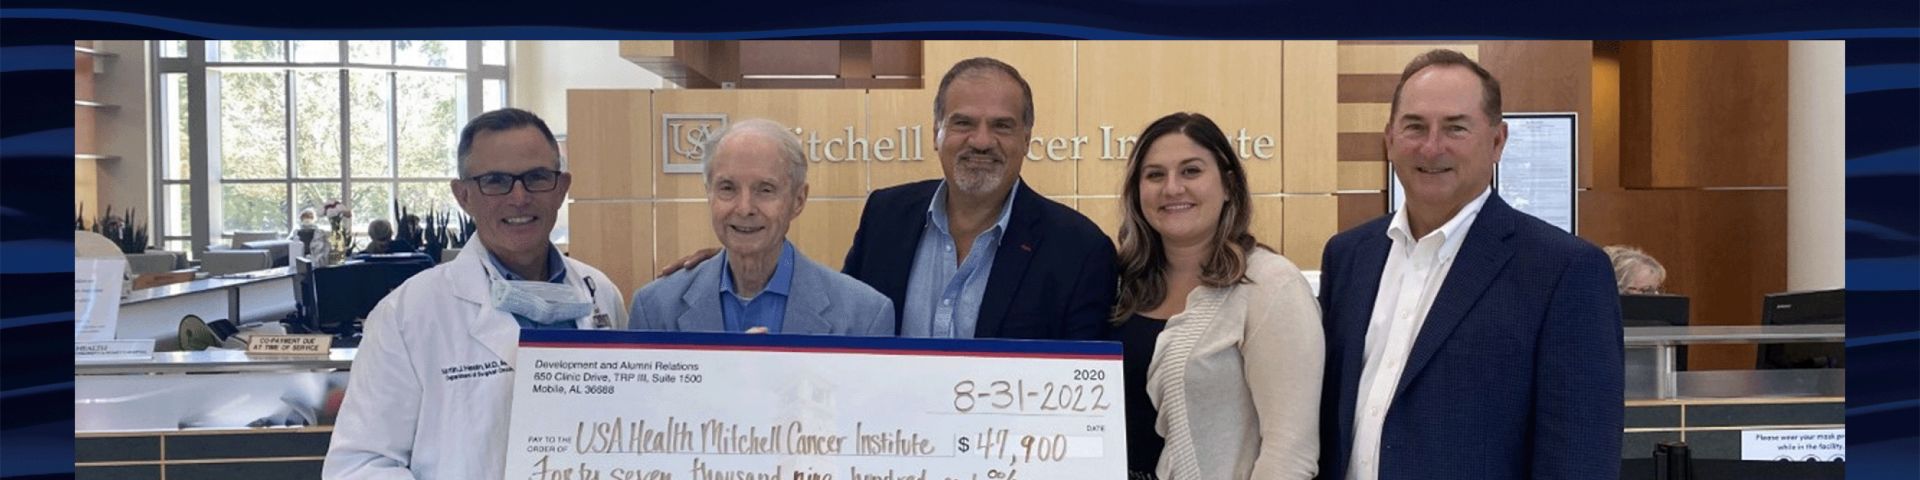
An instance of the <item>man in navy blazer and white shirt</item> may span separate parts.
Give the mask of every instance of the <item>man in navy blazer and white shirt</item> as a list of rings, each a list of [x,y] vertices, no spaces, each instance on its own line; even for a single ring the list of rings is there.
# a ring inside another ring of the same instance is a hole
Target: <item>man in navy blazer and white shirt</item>
[[[1408,198],[1400,211],[1336,235],[1324,251],[1321,298],[1328,354],[1323,388],[1321,477],[1331,479],[1618,479],[1623,410],[1622,328],[1610,263],[1600,248],[1511,207],[1489,188],[1507,136],[1496,78],[1459,52],[1438,49],[1417,57],[1402,74],[1385,134],[1385,149]]]
[[[803,211],[808,195],[805,154],[796,136],[783,125],[767,120],[754,119],[733,124],[716,133],[705,146],[704,174],[713,229],[725,249],[694,267],[654,281],[634,294],[630,327],[639,330],[822,334],[870,336],[893,336],[894,330],[892,302],[861,282],[808,260],[785,238],[792,221]]]
[[[936,142],[944,177],[874,191],[868,199],[843,271],[890,297],[896,307],[899,335],[913,337],[1067,339],[1102,339],[1116,291],[1115,249],[1106,235],[1085,216],[1030,189],[1019,180],[1032,135],[1034,112],[1031,88],[1012,65],[985,57],[959,61],[943,76],[935,101]]]

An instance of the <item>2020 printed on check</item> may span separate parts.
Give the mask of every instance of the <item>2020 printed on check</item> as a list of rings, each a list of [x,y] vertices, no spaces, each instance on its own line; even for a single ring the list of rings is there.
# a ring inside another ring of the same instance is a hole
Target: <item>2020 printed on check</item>
[[[517,362],[505,479],[918,480],[1112,479],[1125,477],[1125,439],[1121,352],[1119,343],[600,331],[522,330]]]

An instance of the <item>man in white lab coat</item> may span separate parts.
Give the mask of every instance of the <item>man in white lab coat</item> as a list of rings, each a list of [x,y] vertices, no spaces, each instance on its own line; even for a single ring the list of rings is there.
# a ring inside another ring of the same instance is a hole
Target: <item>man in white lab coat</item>
[[[455,260],[414,276],[382,300],[369,315],[323,471],[325,478],[402,478],[501,479],[519,330],[525,328],[624,329],[627,319],[620,288],[594,267],[562,256],[548,239],[571,181],[548,126],[531,112],[509,108],[481,114],[462,130],[458,149],[459,179],[451,182],[452,193],[477,226],[477,235]]]

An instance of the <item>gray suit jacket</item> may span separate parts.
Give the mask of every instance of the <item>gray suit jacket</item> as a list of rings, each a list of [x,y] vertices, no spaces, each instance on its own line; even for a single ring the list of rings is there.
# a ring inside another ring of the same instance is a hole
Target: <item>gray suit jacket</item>
[[[895,335],[894,312],[891,300],[860,281],[817,264],[796,249],[792,282],[781,333],[868,336],[891,336]],[[693,267],[656,280],[637,291],[632,298],[629,325],[632,330],[699,332],[725,331],[719,288],[723,252]]]

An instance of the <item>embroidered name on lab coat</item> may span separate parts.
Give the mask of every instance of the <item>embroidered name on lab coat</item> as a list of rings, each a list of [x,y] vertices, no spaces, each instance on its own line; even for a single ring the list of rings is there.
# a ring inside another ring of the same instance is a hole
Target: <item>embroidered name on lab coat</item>
[[[486,377],[507,372],[512,372],[513,368],[507,365],[504,361],[494,360],[485,363],[444,367],[441,372],[447,381],[451,381]]]

